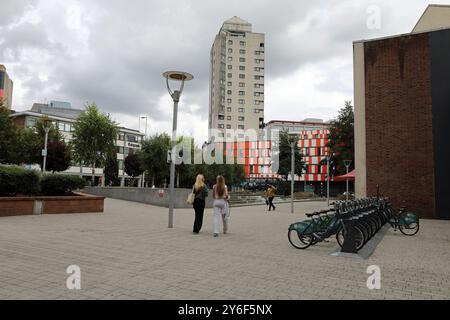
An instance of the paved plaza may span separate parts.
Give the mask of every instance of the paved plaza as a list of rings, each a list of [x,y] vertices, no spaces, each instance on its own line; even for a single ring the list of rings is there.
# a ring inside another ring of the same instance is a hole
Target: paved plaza
[[[175,229],[167,229],[167,209],[136,203],[107,199],[104,214],[54,215],[0,218],[0,299],[241,299],[450,299],[450,222],[422,220],[420,233],[411,239],[390,229],[372,256],[367,260],[329,256],[337,244],[335,239],[304,251],[293,249],[286,238],[289,224],[306,218],[303,213],[325,208],[325,202],[296,203],[296,215],[291,215],[289,204],[279,205],[277,211],[269,213],[264,206],[232,208],[230,234],[214,239],[212,235],[212,211],[206,210],[204,231],[195,237],[192,233],[193,210],[175,210]],[[71,291],[66,288],[66,268],[72,264],[81,267],[81,290]],[[367,267],[377,264],[381,269],[381,290],[370,291],[367,287]]]

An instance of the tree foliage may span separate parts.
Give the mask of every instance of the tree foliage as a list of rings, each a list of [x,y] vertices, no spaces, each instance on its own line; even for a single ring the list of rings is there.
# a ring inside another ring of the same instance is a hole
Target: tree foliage
[[[64,142],[55,140],[48,142],[48,153],[46,167],[46,171],[57,172],[61,172],[65,171],[70,168],[72,158],[70,149],[68,147]]]
[[[119,180],[118,172],[119,168],[118,165],[117,157],[115,153],[111,153],[109,154],[108,154],[106,159],[104,171],[106,185],[117,185],[120,183]]]
[[[141,175],[144,171],[140,157],[137,153],[132,152],[125,158],[124,167],[125,173],[129,176],[135,178]]]
[[[0,100],[0,163],[7,164],[18,164],[20,160],[19,137],[19,133],[17,129],[9,116],[10,112],[8,109],[4,108],[2,103]]]
[[[279,137],[280,137],[279,154],[279,167],[278,174],[286,177],[287,181],[291,172],[291,165],[292,149],[289,134],[287,131],[281,131]],[[304,157],[300,149],[299,144],[299,137],[297,137],[294,149],[295,161],[295,174],[300,177],[303,175],[305,169],[306,169],[304,160],[303,159]]]
[[[350,171],[354,169],[354,108],[351,101],[346,101],[344,107],[340,110],[337,118],[331,122],[329,140],[328,145],[331,149],[336,167],[336,175],[346,174],[346,168],[344,164],[344,160],[352,160]]]
[[[75,158],[77,162],[82,162],[92,168],[105,166],[107,155],[115,151],[115,143],[118,133],[118,128],[115,122],[111,120],[109,115],[105,115],[101,113],[95,104],[88,104],[85,111],[81,114],[77,120],[73,125],[73,140],[70,142],[73,149]]]

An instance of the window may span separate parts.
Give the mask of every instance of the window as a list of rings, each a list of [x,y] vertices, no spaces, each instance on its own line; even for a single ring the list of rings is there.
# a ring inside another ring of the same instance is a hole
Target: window
[[[245,46],[246,44],[246,42],[244,41],[240,41],[240,46]]]
[[[246,62],[246,58],[241,57],[239,60],[241,62]]]
[[[254,113],[257,114],[261,113],[260,112],[260,109],[254,109]]]
[[[129,154],[130,150],[129,148],[125,147],[124,150],[124,154],[127,155]]]
[[[255,100],[254,103],[256,105],[260,105],[260,101],[259,100]]]
[[[233,58],[232,57],[228,57],[228,61],[231,61],[229,62],[233,61]]]
[[[123,170],[124,168],[124,161],[123,160],[119,160],[118,162],[118,166],[119,170]]]
[[[245,100],[243,99],[239,99],[238,103],[241,105],[244,105],[245,104]]]
[[[232,82],[228,82],[227,84],[228,86],[232,86]]]
[[[127,141],[130,142],[137,142],[138,138],[137,140],[137,136],[131,135],[127,135]]]
[[[261,95],[261,93],[260,92],[256,92],[254,93],[255,97],[260,97]]]
[[[124,141],[125,139],[125,135],[123,134],[119,134],[119,139],[118,140]]]
[[[233,49],[231,48],[229,48],[228,51],[228,53],[233,53]]]
[[[64,131],[64,123],[60,122],[58,124],[58,130],[60,131]]]
[[[218,118],[220,120],[225,120],[225,117],[223,115],[219,115]]]
[[[238,116],[238,121],[245,121],[245,117],[241,117],[243,116],[239,117]]]
[[[260,64],[262,60],[260,59],[255,59],[255,63],[258,64]]]
[[[218,133],[218,137],[224,137],[224,133]]]
[[[239,70],[244,71],[245,71],[245,66],[241,66],[240,65]]]
[[[245,96],[245,91],[239,91],[239,95],[241,96]]]
[[[232,90],[227,90],[227,94],[230,95],[232,95]]]
[[[239,77],[241,79],[245,79],[245,74],[240,74]]]
[[[260,80],[261,76],[256,75],[254,78],[256,79],[254,80]]]
[[[255,55],[260,55],[260,51],[255,51]]]
[[[245,130],[245,126],[243,125],[238,125],[238,129],[241,130]]]
[[[259,84],[255,84],[254,86],[255,88],[259,88],[262,86]]]
[[[230,104],[232,103],[232,99],[227,99],[227,103]]]
[[[232,78],[232,73],[228,73],[228,78]]]
[[[229,40],[228,43],[229,45],[233,45],[233,41],[231,40]]]
[[[231,125],[227,125],[227,129],[232,129],[232,126]]]
[[[65,123],[64,127],[64,131],[67,132],[71,132],[71,124],[67,123]]]
[[[231,116],[227,116],[227,121],[231,121],[232,119],[232,117]]]
[[[265,47],[264,43],[260,43],[260,47],[263,48]]]
[[[232,69],[232,65],[228,65],[228,69],[231,70]]]
[[[246,50],[244,49],[240,49],[240,54],[246,54]]]
[[[262,71],[261,70],[261,68],[259,67],[255,67],[255,71],[258,72]]]
[[[239,83],[239,87],[242,87],[240,88],[245,87],[245,83],[241,82]]]
[[[225,128],[224,124],[219,124],[218,127],[220,129],[224,129]]]
[[[245,109],[243,108],[239,108],[238,111],[240,113],[245,113]]]

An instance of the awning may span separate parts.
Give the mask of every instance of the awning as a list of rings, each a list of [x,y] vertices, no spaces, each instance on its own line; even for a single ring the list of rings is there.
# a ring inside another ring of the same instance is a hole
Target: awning
[[[356,177],[356,170],[353,170],[353,171],[345,175],[334,177],[334,181],[345,181],[347,180],[354,181]]]

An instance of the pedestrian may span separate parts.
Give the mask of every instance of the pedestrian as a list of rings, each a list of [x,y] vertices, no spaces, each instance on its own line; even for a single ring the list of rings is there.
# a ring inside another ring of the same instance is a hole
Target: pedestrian
[[[229,204],[228,201],[230,198],[226,184],[223,176],[218,176],[216,181],[218,182],[213,186],[214,205],[213,206],[214,210],[213,223],[213,229],[214,237],[219,237],[219,225],[221,218],[223,223],[223,233],[227,234],[228,230],[228,226],[230,214]]]
[[[269,211],[268,209],[269,213],[273,207],[274,212],[276,209],[276,208],[273,203],[275,196],[276,189],[273,185],[269,185],[267,190],[266,191],[266,198],[268,201]]]
[[[196,178],[195,186],[194,184],[193,188],[193,192],[195,196],[195,201],[194,199],[193,205],[195,212],[195,219],[193,229],[193,234],[199,234],[203,224],[203,219],[205,207],[205,202],[208,195],[208,189],[205,183],[204,175],[199,174]]]

